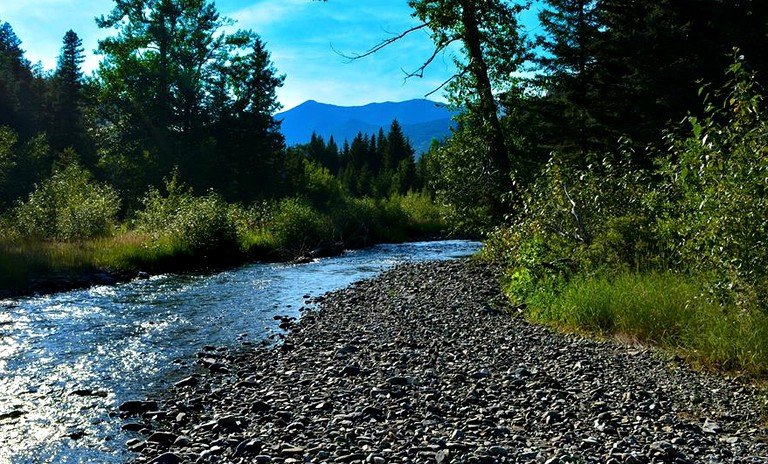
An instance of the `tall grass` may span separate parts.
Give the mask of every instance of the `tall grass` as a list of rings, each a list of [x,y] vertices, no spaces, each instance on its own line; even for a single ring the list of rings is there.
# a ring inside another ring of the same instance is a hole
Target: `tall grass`
[[[39,281],[54,278],[79,278],[84,274],[105,270],[119,275],[132,276],[139,271],[156,272],[188,271],[202,268],[227,266],[247,261],[265,261],[288,260],[307,255],[313,250],[343,242],[346,247],[354,248],[378,243],[410,240],[433,235],[443,228],[438,208],[426,195],[410,194],[385,200],[362,199],[343,197],[329,208],[323,209],[301,198],[289,198],[277,201],[257,203],[249,207],[228,204],[214,194],[197,197],[171,183],[167,196],[153,190],[135,221],[125,223],[110,236],[66,241],[26,236],[14,227],[13,217],[0,221],[0,273],[0,293],[33,286]]]
[[[540,287],[529,296],[527,314],[530,320],[572,330],[585,330],[606,335],[617,335],[671,350],[695,364],[714,369],[743,373],[756,377],[768,376],[768,314],[756,308],[727,307],[714,302],[703,293],[706,283],[692,277],[670,273],[634,273],[615,276],[577,277],[556,290]]]

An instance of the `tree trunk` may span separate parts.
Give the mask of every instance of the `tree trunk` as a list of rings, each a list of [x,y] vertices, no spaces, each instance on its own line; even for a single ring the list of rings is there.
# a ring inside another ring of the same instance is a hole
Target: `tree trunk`
[[[484,124],[489,129],[489,155],[495,172],[493,174],[499,185],[501,193],[506,193],[511,186],[510,180],[511,166],[498,113],[498,108],[493,93],[487,64],[483,55],[482,42],[477,18],[472,0],[460,0],[461,11],[461,20],[464,27],[463,41],[470,56],[469,70],[476,83],[479,100],[479,112]],[[491,205],[495,214],[500,213],[501,206],[501,198],[494,198]]]

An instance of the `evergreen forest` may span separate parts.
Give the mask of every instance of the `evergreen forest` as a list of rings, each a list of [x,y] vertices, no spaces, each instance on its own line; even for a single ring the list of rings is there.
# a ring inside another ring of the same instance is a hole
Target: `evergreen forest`
[[[758,0],[540,0],[540,27],[527,31],[519,20],[531,2],[506,0],[408,0],[418,26],[372,46],[359,60],[411,33],[428,33],[435,48],[408,77],[420,78],[438,56],[451,55],[457,74],[439,88],[459,112],[453,134],[417,158],[397,121],[381,131],[342,141],[313,136],[309,144],[286,148],[275,113],[281,108],[275,92],[284,82],[261,38],[254,31],[238,30],[207,0],[115,0],[113,9],[96,20],[114,35],[99,42],[100,66],[90,77],[81,72],[85,52],[75,30],[64,35],[57,67],[51,72],[29,62],[11,24],[0,22],[0,274],[4,288],[23,287],[30,277],[84,269],[107,269],[125,272],[184,269],[258,259],[295,259],[339,244],[353,246],[450,234],[484,238],[483,257],[503,264],[510,311],[562,328],[621,335],[666,347],[703,366],[763,376],[768,372],[768,136],[764,97],[768,74],[768,3]]]

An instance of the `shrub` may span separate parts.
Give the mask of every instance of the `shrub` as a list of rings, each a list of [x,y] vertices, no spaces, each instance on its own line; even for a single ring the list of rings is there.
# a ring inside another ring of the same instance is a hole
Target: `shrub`
[[[330,219],[322,215],[305,201],[297,198],[288,198],[280,201],[277,206],[273,217],[268,227],[274,238],[275,244],[284,257],[296,257],[305,255],[310,251],[330,241],[333,234]]]
[[[36,239],[72,241],[88,239],[107,235],[112,232],[120,206],[118,194],[110,186],[93,182],[90,173],[74,161],[58,171],[36,188],[26,201],[17,207],[15,213],[16,226],[22,236]]]
[[[230,207],[218,194],[211,192],[204,196],[197,197],[193,195],[191,190],[180,183],[175,172],[171,179],[165,182],[166,196],[153,187],[143,201],[144,209],[137,213],[136,222],[139,230],[151,234],[157,239],[161,238],[170,239],[180,248],[191,254],[196,254],[213,251],[224,251],[237,249],[238,237],[235,215],[231,214]]]
[[[728,70],[731,80],[722,88],[707,96],[706,118],[689,118],[693,134],[685,139],[670,139],[671,153],[660,160],[660,171],[663,181],[660,198],[666,206],[665,215],[657,224],[657,230],[674,251],[677,265],[688,269],[705,268],[712,272],[713,293],[718,299],[732,300],[740,304],[754,304],[768,299],[768,248],[765,241],[768,236],[768,125],[755,75],[749,72],[739,54]]]

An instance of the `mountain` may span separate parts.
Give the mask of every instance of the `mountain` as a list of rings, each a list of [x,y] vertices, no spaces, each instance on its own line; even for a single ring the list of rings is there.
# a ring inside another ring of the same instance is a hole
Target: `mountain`
[[[453,113],[443,104],[424,99],[416,99],[402,102],[373,103],[362,106],[345,107],[321,103],[310,100],[291,109],[277,114],[275,119],[282,120],[282,131],[288,146],[310,142],[312,132],[322,136],[327,142],[332,134],[340,147],[345,139],[351,142],[358,132],[366,133],[370,135],[377,134],[380,128],[387,132],[393,120],[397,119],[403,129],[405,136],[409,138],[417,156],[428,150],[432,140],[447,138],[454,123],[451,119]]]

